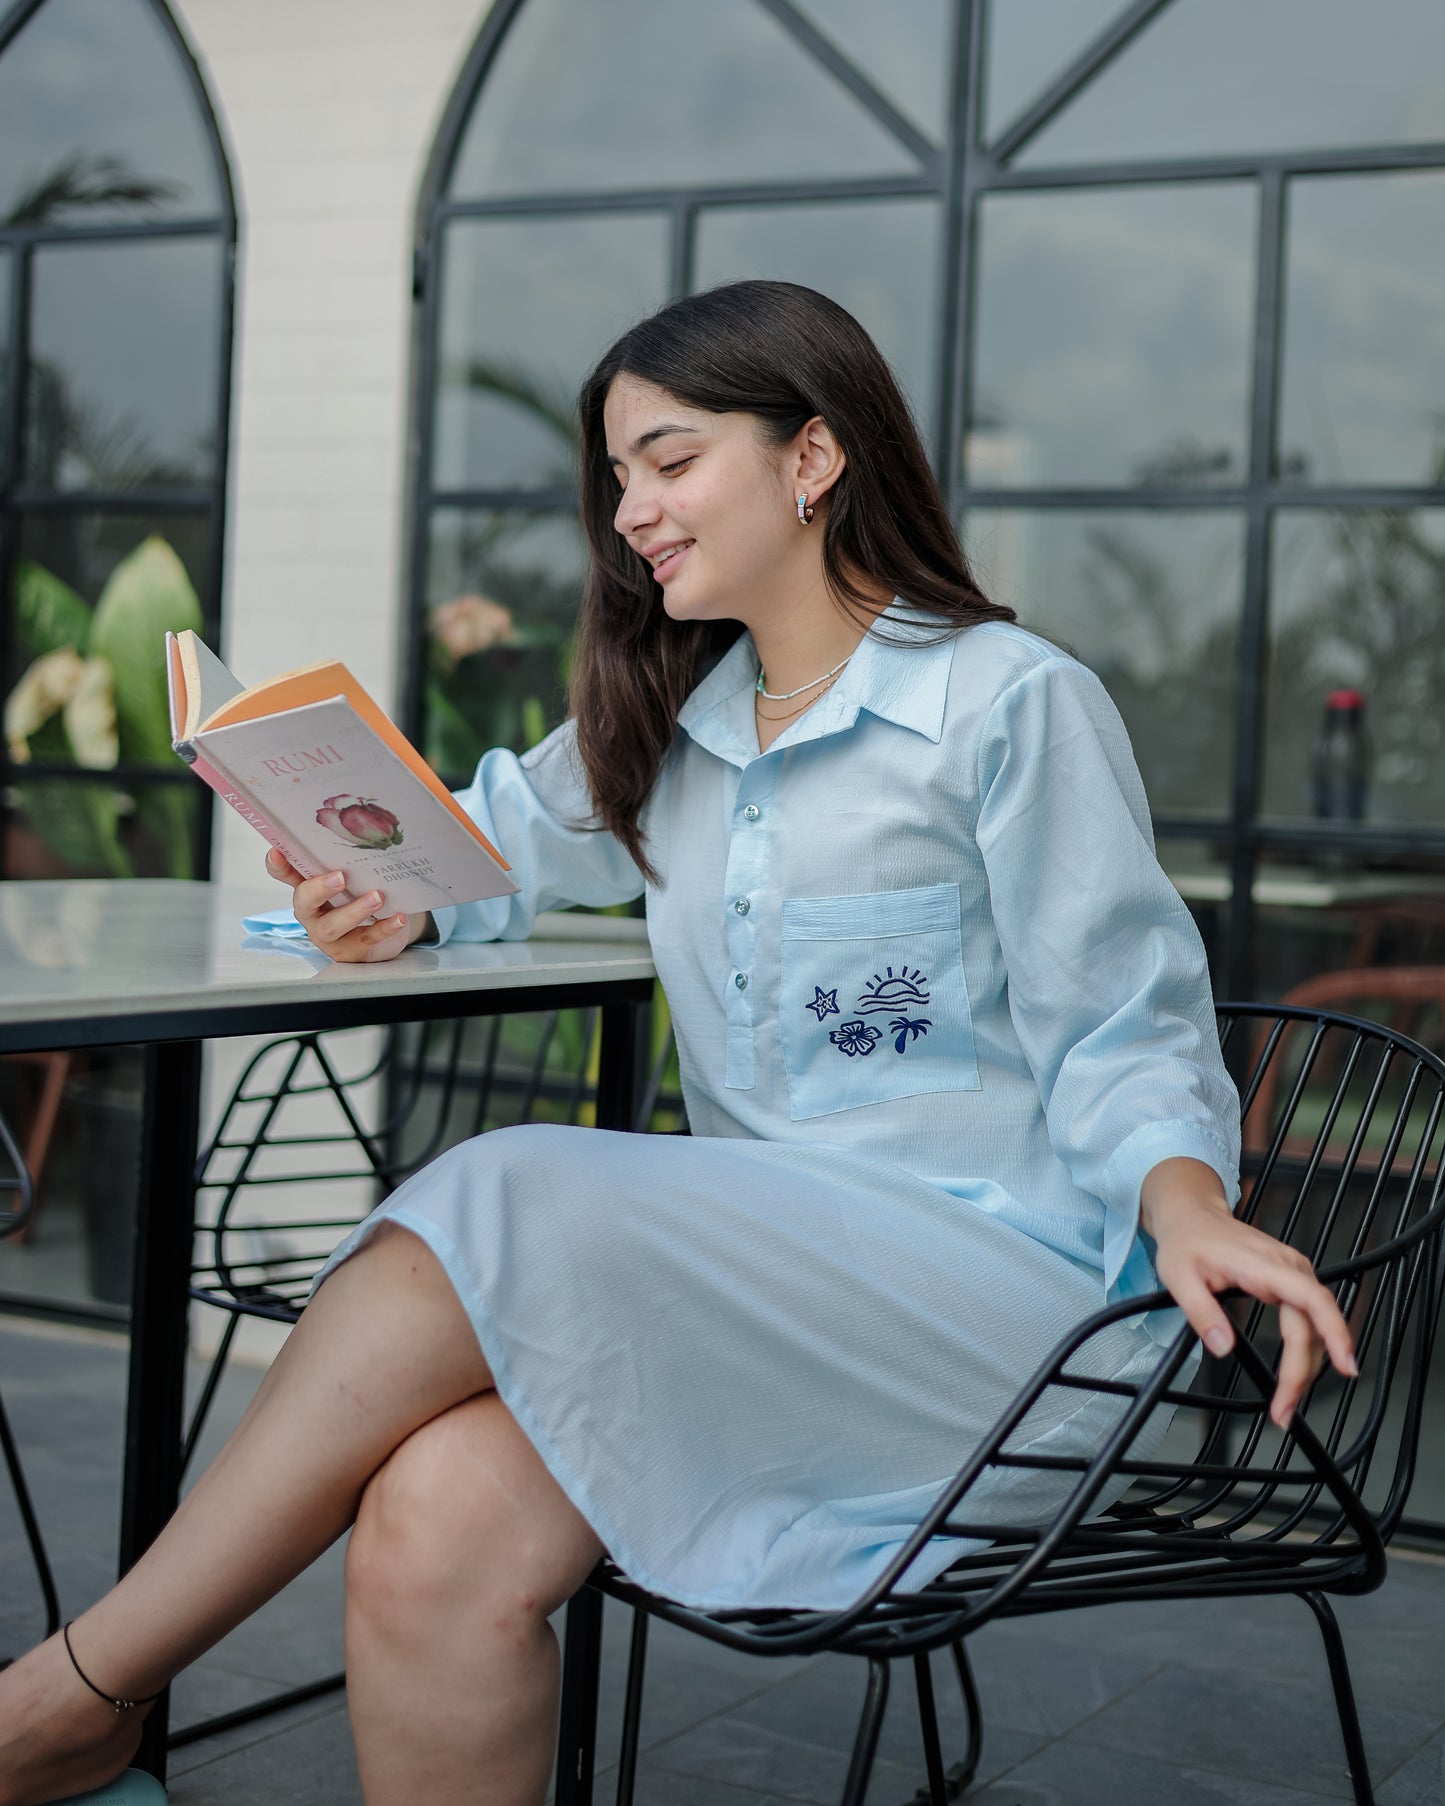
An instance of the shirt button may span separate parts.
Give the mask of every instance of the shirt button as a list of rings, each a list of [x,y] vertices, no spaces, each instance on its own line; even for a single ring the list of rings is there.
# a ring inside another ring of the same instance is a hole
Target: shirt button
[[[746,990],[749,981],[746,973],[738,972],[734,978],[735,987],[740,991]]]
[[[733,907],[737,915],[742,916],[748,915],[750,908],[750,901],[746,898],[739,898],[734,901]]]
[[[744,819],[750,822],[758,820],[761,812],[758,806],[753,803],[749,803],[743,810]]]

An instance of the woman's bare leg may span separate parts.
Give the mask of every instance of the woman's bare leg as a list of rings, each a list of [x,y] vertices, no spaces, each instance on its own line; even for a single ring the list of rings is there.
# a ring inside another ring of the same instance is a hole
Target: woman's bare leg
[[[349,1526],[370,1477],[419,1426],[492,1385],[473,1330],[440,1264],[419,1239],[388,1224],[322,1287],[271,1367],[239,1426],[149,1551],[111,1592],[75,1621],[71,1634],[77,1658],[91,1680],[107,1692],[135,1699],[152,1694],[306,1567]],[[81,1684],[57,1637],[0,1674],[0,1806],[25,1806],[110,1779],[135,1748],[142,1712],[117,1715]]]
[[[474,1806],[543,1806],[555,1746],[559,1675],[558,1645],[547,1619],[579,1586],[602,1552],[599,1543],[494,1392],[465,1402],[423,1426],[382,1466],[365,1490],[347,1554],[347,1660],[349,1705],[367,1806]]]

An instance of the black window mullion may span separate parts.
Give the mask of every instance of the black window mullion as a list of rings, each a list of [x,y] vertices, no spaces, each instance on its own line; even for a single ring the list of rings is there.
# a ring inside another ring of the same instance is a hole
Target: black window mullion
[[[940,149],[870,81],[865,72],[789,0],[756,0],[803,48],[806,53],[846,89],[854,99],[931,174],[939,174],[941,158]]]
[[[419,311],[416,389],[412,399],[411,417],[415,425],[410,453],[413,472],[411,533],[400,716],[409,737],[419,744],[423,735],[426,653],[425,605],[432,516],[439,499],[432,489],[434,425],[438,384],[438,315],[446,250],[447,222],[434,214],[425,227],[425,237],[416,257],[416,300]]]
[[[672,207],[669,284],[669,292],[674,299],[687,295],[692,288],[698,207],[686,201],[679,201]]]
[[[1171,0],[1136,0],[1079,53],[1073,62],[995,140],[990,150],[998,162],[1005,163],[1026,146],[1076,95],[1101,73],[1168,4]]]
[[[970,184],[977,143],[986,25],[984,0],[960,0],[953,13],[949,110],[949,137],[942,214],[936,354],[937,366],[934,467],[946,496],[951,496],[960,477],[962,424],[965,418],[971,362],[970,339],[973,314],[973,243],[975,211]]]
[[[1253,889],[1259,853],[1253,831],[1261,795],[1268,650],[1268,594],[1273,517],[1267,493],[1273,469],[1273,449],[1278,402],[1285,218],[1285,187],[1282,173],[1274,170],[1260,182],[1257,234],[1254,365],[1252,374],[1248,506],[1243,607],[1238,646],[1237,702],[1232,803],[1235,836],[1231,854],[1232,898],[1225,939],[1223,976],[1226,995],[1241,999],[1253,996],[1255,923]]]

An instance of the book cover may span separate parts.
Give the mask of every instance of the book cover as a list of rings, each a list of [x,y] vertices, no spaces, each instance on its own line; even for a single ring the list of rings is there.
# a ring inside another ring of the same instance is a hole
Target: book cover
[[[375,888],[384,898],[377,914],[412,913],[513,892],[518,888],[504,860],[416,752],[342,664],[327,661],[246,690],[192,633],[167,637],[167,664],[174,748],[216,792],[307,877],[338,869],[346,873],[346,888],[333,900],[340,904]]]

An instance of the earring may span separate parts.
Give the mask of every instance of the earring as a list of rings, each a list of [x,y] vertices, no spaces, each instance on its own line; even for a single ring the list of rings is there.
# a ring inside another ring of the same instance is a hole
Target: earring
[[[806,494],[798,494],[797,499],[797,512],[799,524],[804,525],[811,523],[814,517],[814,508],[808,504]]]

